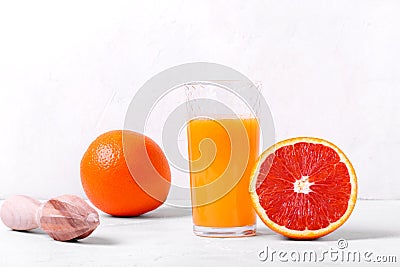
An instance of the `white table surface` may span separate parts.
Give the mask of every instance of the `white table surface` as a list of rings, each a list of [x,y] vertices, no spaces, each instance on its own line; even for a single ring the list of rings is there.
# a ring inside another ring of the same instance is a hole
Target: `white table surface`
[[[269,266],[277,264],[282,266],[289,264],[291,260],[286,256],[289,262],[283,263],[275,257],[272,262],[270,257],[264,262],[260,261],[258,255],[267,245],[269,252],[282,250],[290,253],[297,250],[302,256],[305,250],[315,250],[320,259],[324,250],[338,250],[337,239],[344,238],[349,246],[344,251],[372,252],[372,261],[375,256],[397,256],[397,263],[384,263],[385,266],[398,266],[400,262],[400,225],[399,221],[400,201],[383,201],[359,200],[351,217],[341,228],[327,236],[313,241],[299,241],[289,240],[272,232],[259,222],[256,236],[244,238],[204,238],[195,236],[192,232],[191,210],[163,206],[155,211],[136,218],[115,218],[101,213],[101,224],[91,236],[78,242],[60,242],[54,241],[40,230],[36,230],[32,232],[20,232],[12,231],[1,224],[0,229],[0,266],[156,266]],[[322,266],[336,266],[341,264],[340,259],[334,263],[327,256]],[[381,263],[370,262],[367,266],[383,266]],[[296,266],[306,266],[306,263],[297,263]]]

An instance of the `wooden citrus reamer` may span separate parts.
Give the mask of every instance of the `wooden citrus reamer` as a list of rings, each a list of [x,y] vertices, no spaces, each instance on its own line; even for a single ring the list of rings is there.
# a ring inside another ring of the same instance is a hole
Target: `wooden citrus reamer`
[[[63,195],[49,200],[43,203],[29,196],[15,195],[4,202],[1,208],[0,213],[1,219],[6,226],[14,230],[32,230],[40,227],[51,237],[55,240],[60,241],[65,241],[84,238],[90,235],[100,223],[97,211],[90,206],[80,197],[72,195]]]

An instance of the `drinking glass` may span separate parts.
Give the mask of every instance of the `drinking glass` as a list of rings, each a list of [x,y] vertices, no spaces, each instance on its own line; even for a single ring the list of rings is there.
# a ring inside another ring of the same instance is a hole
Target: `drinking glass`
[[[208,237],[238,237],[255,235],[256,229],[256,215],[251,202],[249,187],[251,172],[259,153],[259,145],[260,133],[257,115],[260,96],[260,83],[253,84],[249,81],[219,81],[209,82],[203,83],[199,82],[186,85],[187,107],[189,118],[187,125],[188,147],[190,178],[193,224],[193,230],[196,235]],[[250,89],[252,94],[246,101],[241,97],[244,93],[249,94]]]

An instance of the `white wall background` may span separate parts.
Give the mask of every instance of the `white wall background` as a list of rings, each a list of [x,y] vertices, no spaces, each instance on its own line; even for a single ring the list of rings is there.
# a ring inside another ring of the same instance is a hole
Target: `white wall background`
[[[287,1],[185,1],[132,1],[84,2],[32,1],[24,3],[10,1],[0,3],[0,117],[1,121],[0,186],[0,199],[19,192],[45,198],[64,193],[83,194],[80,183],[79,170],[80,159],[90,142],[99,134],[110,129],[122,128],[126,110],[136,90],[149,78],[168,67],[192,61],[209,61],[231,66],[253,79],[263,83],[263,91],[274,115],[277,139],[305,135],[323,137],[337,144],[348,154],[358,172],[360,189],[359,197],[385,199],[400,198],[399,154],[400,148],[400,15],[400,2],[395,0]]]

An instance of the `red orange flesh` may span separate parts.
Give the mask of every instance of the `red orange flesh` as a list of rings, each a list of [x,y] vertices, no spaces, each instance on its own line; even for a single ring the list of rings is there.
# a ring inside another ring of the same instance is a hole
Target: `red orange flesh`
[[[287,237],[297,239],[315,239],[330,233],[342,225],[348,218],[353,211],[357,195],[357,179],[353,166],[343,152],[335,145],[322,139],[307,137],[300,137],[279,142],[265,151],[259,158],[258,162],[253,171],[250,187],[251,198],[256,211],[264,223],[273,230]]]

